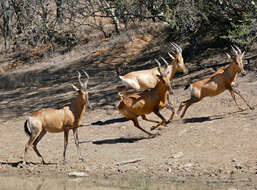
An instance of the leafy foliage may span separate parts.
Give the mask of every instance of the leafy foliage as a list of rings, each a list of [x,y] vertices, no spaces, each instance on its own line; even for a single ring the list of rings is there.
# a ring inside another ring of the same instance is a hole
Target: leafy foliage
[[[95,30],[101,31],[105,38],[115,33],[120,34],[121,30],[128,29],[130,25],[139,24],[148,20],[155,22],[163,22],[168,23],[170,29],[168,30],[173,40],[177,40],[189,42],[196,49],[200,40],[210,33],[217,39],[225,41],[228,43],[233,43],[250,48],[252,44],[256,42],[257,36],[257,6],[253,0],[214,0],[210,1],[200,0],[150,0],[146,1],[142,0],[57,0],[4,0],[1,2],[9,2],[11,7],[7,10],[0,6],[0,13],[11,13],[8,18],[12,22],[6,21],[5,14],[0,14],[0,18],[3,20],[2,35],[6,40],[11,40],[14,46],[24,43],[28,44],[34,47],[42,43],[48,43],[50,42],[59,43],[61,36],[65,41],[71,35],[73,40],[80,40],[76,36],[79,31],[84,31],[84,35]],[[112,22],[115,26],[110,33],[106,28],[106,19],[112,20]],[[8,22],[12,26],[5,27]],[[60,45],[67,45],[68,43],[62,43]],[[5,28],[9,29],[6,33]]]

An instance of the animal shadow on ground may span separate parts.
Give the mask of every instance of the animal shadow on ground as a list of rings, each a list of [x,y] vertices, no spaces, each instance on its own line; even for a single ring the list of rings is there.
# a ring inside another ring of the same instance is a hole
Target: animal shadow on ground
[[[200,123],[208,121],[219,120],[217,119],[222,119],[225,117],[223,116],[219,115],[221,116],[213,116],[209,117],[211,116],[205,117],[195,117],[191,118],[183,119],[183,123]]]
[[[211,121],[215,120],[224,119],[222,118],[233,116],[234,114],[245,115],[243,116],[249,115],[249,112],[245,112],[249,109],[244,109],[241,111],[239,110],[235,111],[222,114],[218,115],[209,116],[205,117],[195,117],[191,118],[183,119],[183,123],[199,123],[207,121]],[[257,105],[252,106],[254,107]]]
[[[20,165],[23,164],[23,161],[19,161],[17,162],[0,162],[0,165],[8,165],[12,167],[16,168]],[[41,165],[43,164],[39,163],[27,162],[27,165]],[[47,163],[44,165],[57,165],[57,163]]]
[[[125,143],[133,143],[137,141],[143,140],[144,139],[148,139],[145,137],[136,137],[132,138],[121,138],[111,139],[107,139],[94,141],[91,143],[98,145],[106,144],[110,144]]]
[[[107,125],[120,122],[123,122],[130,121],[126,118],[123,117],[119,118],[111,119],[104,121],[98,121],[90,124],[93,125],[102,125],[100,126],[104,125]]]

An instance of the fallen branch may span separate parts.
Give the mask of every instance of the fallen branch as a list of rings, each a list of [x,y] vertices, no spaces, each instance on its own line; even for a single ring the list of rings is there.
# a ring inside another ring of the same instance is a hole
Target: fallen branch
[[[144,160],[144,158],[140,158],[136,159],[130,160],[120,162],[115,165],[119,166],[124,165],[132,163],[134,163]]]

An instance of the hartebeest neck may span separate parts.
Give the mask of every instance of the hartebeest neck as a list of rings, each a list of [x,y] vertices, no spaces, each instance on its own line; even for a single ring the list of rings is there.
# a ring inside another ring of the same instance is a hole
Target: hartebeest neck
[[[82,118],[85,112],[85,104],[82,103],[78,95],[77,98],[73,101],[71,105],[71,109],[75,118],[74,124],[75,124],[78,128],[82,120]]]
[[[234,80],[236,76],[239,71],[236,65],[237,64],[232,62],[225,70],[225,71],[229,77],[229,80],[232,81]]]
[[[168,88],[164,83],[164,82],[160,80],[160,82],[158,82],[155,88],[157,94],[160,100],[161,101],[165,102],[167,98],[168,94]]]

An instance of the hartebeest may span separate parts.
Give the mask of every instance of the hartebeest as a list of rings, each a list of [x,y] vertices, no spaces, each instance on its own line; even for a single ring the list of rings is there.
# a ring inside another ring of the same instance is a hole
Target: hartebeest
[[[150,88],[154,88],[157,84],[159,80],[159,77],[157,77],[159,74],[159,68],[157,67],[150,69],[131,72],[123,76],[119,75],[119,70],[116,65],[116,71],[123,84],[127,89],[131,89],[140,90],[142,91]],[[169,73],[169,80],[171,80],[174,76],[177,71],[182,71],[186,74],[188,72],[186,66],[185,68],[184,61],[182,55],[182,50],[180,46],[175,43],[171,43],[174,48],[176,52],[174,56],[169,53],[167,54],[172,58],[173,62],[169,65],[167,69]],[[163,71],[163,68],[160,69]]]
[[[183,107],[185,108],[180,116],[182,119],[187,109],[193,104],[200,101],[205,97],[210,97],[218,95],[226,90],[228,90],[230,93],[234,101],[239,109],[241,110],[241,109],[237,103],[235,98],[235,94],[239,95],[246,104],[252,111],[253,108],[246,101],[242,96],[239,91],[233,89],[233,87],[237,73],[241,72],[242,74],[246,74],[246,73],[243,67],[243,59],[245,52],[242,53],[240,49],[237,46],[233,47],[232,45],[232,49],[235,55],[232,57],[228,54],[227,53],[228,58],[232,60],[232,63],[227,66],[227,67],[219,69],[213,74],[209,77],[191,84],[191,98],[181,103],[177,112],[178,116]]]
[[[86,109],[89,104],[88,97],[87,85],[89,77],[87,73],[83,71],[86,76],[86,79],[83,83],[81,80],[81,75],[78,71],[78,79],[81,89],[72,84],[72,86],[78,93],[75,99],[70,103],[64,105],[61,109],[57,109],[49,108],[40,110],[35,112],[26,119],[24,126],[24,130],[26,134],[30,137],[25,147],[24,158],[24,164],[26,164],[26,157],[29,146],[33,148],[35,152],[41,159],[42,164],[46,164],[44,160],[37,148],[38,143],[47,132],[53,133],[64,132],[64,150],[63,155],[64,163],[66,163],[66,149],[68,144],[68,140],[69,130],[72,129],[78,154],[80,160],[84,161],[80,153],[79,149],[78,130],[81,124],[83,115],[84,115]]]
[[[154,137],[157,135],[147,131],[140,126],[137,117],[141,116],[144,120],[156,123],[158,124],[150,129],[152,130],[156,128],[161,125],[165,125],[169,123],[173,119],[174,113],[174,109],[170,105],[168,98],[168,94],[172,92],[169,79],[170,77],[168,70],[168,65],[166,62],[166,67],[163,72],[161,68],[159,61],[155,59],[158,65],[158,74],[155,76],[159,78],[157,85],[154,88],[148,89],[142,92],[136,92],[131,94],[127,96],[121,96],[121,100],[117,107],[119,111],[122,115],[128,119],[133,121],[134,126],[138,128],[152,137]],[[170,118],[167,122],[164,117],[160,114],[159,110],[167,106],[172,112]],[[162,122],[151,120],[146,118],[146,114],[154,112],[157,116],[161,118]]]

